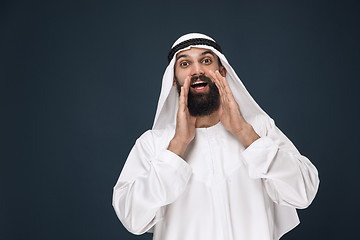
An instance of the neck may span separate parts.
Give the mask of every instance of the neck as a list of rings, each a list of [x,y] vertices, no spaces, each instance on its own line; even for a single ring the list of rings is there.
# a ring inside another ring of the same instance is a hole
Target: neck
[[[196,117],[196,121],[195,126],[197,128],[207,128],[213,126],[219,122],[220,120],[219,114],[219,110],[216,111],[209,115],[208,116]]]

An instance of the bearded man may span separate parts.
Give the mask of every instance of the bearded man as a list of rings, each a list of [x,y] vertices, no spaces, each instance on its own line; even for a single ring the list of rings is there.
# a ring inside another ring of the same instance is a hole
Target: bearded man
[[[113,192],[113,206],[120,220],[128,231],[137,234],[153,232],[153,240],[195,240],[230,239],[263,240],[277,239],[300,223],[295,208],[306,208],[315,197],[319,183],[318,172],[311,162],[297,150],[291,142],[276,126],[273,120],[257,105],[225,58],[219,45],[211,38],[203,34],[193,33],[180,37],[173,45],[168,56],[169,64],[163,77],[162,89],[152,130],[146,132],[138,138],[126,161]]]

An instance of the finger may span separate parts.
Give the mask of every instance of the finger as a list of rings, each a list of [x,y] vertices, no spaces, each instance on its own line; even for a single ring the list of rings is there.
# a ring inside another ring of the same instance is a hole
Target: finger
[[[220,85],[219,91],[221,100],[222,108],[226,108],[227,110],[228,106],[228,100],[224,91],[222,87]]]
[[[185,79],[184,86],[183,84],[184,90],[184,98],[186,99],[184,99],[186,107],[187,107],[188,96],[190,85],[190,76],[187,76]]]
[[[185,90],[188,91],[190,87],[190,76],[187,76],[185,79],[184,84]]]
[[[227,97],[227,92],[225,90],[224,84],[222,83],[222,79],[223,77],[222,76],[217,74],[216,72],[219,72],[217,71],[215,72],[213,77],[216,79],[217,79],[217,84],[222,100],[223,104],[225,104],[225,106],[223,107],[227,108],[227,104],[229,100],[228,95]]]
[[[209,75],[210,79],[214,82],[218,82],[217,81],[215,73],[211,70],[209,70]]]
[[[219,71],[214,72],[210,70],[211,71],[209,71],[213,79],[215,79],[215,84],[217,85],[221,99],[223,109],[228,110],[229,108],[229,99],[226,92],[223,84],[221,80],[220,79],[224,78],[220,75],[219,75],[215,73]]]
[[[215,73],[214,73],[219,82],[225,92],[225,86],[223,82],[224,77],[220,74],[218,70],[216,70]]]
[[[209,77],[212,82],[216,84],[214,85],[218,86],[216,87],[219,88],[219,85],[214,75],[213,71],[209,70]]]
[[[183,86],[182,85],[181,89],[179,101],[179,111],[184,111],[186,107],[185,101],[184,92],[185,91]]]
[[[234,97],[233,96],[232,92],[227,82],[225,77],[222,76],[218,70],[215,73],[218,78],[221,79],[221,80],[224,90],[225,91],[227,96],[229,100],[231,100],[235,101]]]
[[[210,77],[217,87],[219,91],[221,97],[223,97],[224,93],[223,87],[222,87],[221,83],[214,72],[210,70],[209,73],[210,73]]]
[[[223,112],[223,107],[221,104],[219,107],[219,116],[222,116]]]
[[[222,87],[224,90],[225,88],[225,87],[222,81],[224,77],[220,74],[219,75],[219,71],[217,69],[214,73],[215,76],[219,83]]]
[[[215,73],[216,72],[214,72],[210,70],[210,72],[209,70],[210,76],[213,81],[214,83],[215,81],[215,84],[219,87],[217,88],[222,88],[221,82],[219,80]]]

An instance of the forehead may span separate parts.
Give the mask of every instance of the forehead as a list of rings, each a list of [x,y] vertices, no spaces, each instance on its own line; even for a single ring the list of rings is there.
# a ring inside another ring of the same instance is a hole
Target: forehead
[[[189,49],[181,51],[176,54],[176,59],[181,56],[192,57],[196,57],[207,54],[213,54],[211,55],[216,56],[216,54],[212,51],[209,49],[196,47],[192,47]]]

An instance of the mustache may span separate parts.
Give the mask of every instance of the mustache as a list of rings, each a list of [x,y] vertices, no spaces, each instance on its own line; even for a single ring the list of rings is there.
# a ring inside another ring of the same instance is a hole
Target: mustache
[[[196,76],[191,77],[190,81],[190,85],[197,81],[197,79],[201,79],[200,80],[208,83],[208,84],[212,83],[211,79],[205,75],[203,73],[202,75]]]

